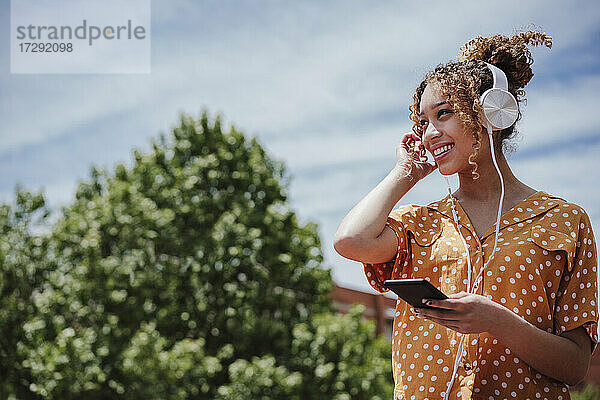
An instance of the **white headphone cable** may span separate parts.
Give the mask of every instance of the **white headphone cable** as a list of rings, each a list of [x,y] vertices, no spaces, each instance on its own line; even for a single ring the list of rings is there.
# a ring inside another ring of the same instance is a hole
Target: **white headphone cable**
[[[499,234],[500,221],[502,213],[502,209],[505,191],[504,182],[503,177],[498,166],[495,156],[495,153],[493,148],[492,129],[491,125],[488,124],[488,134],[490,142],[492,159],[495,167],[500,179],[501,187],[501,193],[496,222],[495,227],[495,236],[494,247],[492,253],[490,257],[484,265],[477,276],[473,285],[474,287],[477,285],[477,281],[482,277],[483,270],[484,271],[489,263],[493,258],[497,249],[498,238]]]
[[[492,126],[488,123],[487,127],[492,159],[497,172],[500,178],[501,186],[501,193],[496,222],[495,231],[495,238],[493,250],[491,255],[480,271],[473,283],[473,292],[475,292],[477,283],[480,278],[482,279],[482,273],[493,258],[496,250],[498,240],[501,215],[504,196],[504,181],[496,160],[494,152],[494,148],[492,134]],[[467,293],[471,294],[471,278],[472,274],[469,250],[466,241],[462,235],[461,228],[454,205],[454,198],[452,195],[450,185],[447,177],[445,177],[447,183],[451,201],[453,218],[455,222],[466,252],[468,272]],[[448,400],[463,354],[463,345],[466,334],[463,334],[459,344],[451,378],[447,385],[447,390],[443,393],[444,400]]]

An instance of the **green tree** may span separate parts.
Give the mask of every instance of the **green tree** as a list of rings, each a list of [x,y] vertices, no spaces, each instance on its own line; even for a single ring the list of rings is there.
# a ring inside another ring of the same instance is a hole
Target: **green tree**
[[[327,295],[333,287],[329,271],[322,268],[322,251],[315,223],[300,226],[296,214],[288,208],[283,164],[269,157],[255,138],[249,140],[234,128],[224,134],[218,116],[211,125],[205,111],[198,121],[184,114],[170,137],[160,136],[147,154],[135,150],[132,166],[118,164],[113,172],[92,168],[91,179],[79,185],[74,202],[63,210],[48,234],[32,234],[26,222],[20,222],[17,214],[32,215],[42,209],[43,199],[18,191],[22,210],[4,206],[2,227],[16,237],[18,249],[7,245],[15,255],[1,255],[13,263],[6,278],[15,282],[2,295],[11,327],[19,333],[4,337],[1,369],[10,377],[2,387],[4,397],[64,399],[149,399],[236,398],[237,394],[246,398],[358,398],[391,397],[390,345],[375,337],[373,324],[362,321],[358,312],[347,316],[335,316]],[[16,275],[29,267],[32,271],[25,280]]]
[[[0,390],[0,398],[7,398],[9,394],[23,398],[36,398],[29,395],[28,382],[33,382],[30,368],[24,366],[23,345],[31,339],[31,331],[44,329],[43,320],[38,318],[39,312],[31,300],[44,284],[45,274],[51,267],[47,263],[46,257],[49,241],[46,236],[32,234],[32,226],[42,227],[49,216],[42,194],[33,195],[18,188],[14,207],[4,204],[0,205],[0,264],[1,268],[0,281]]]

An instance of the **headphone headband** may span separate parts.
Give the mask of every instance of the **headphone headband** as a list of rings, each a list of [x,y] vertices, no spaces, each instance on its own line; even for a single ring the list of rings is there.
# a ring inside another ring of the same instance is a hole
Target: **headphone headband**
[[[508,91],[508,83],[507,78],[505,74],[502,70],[495,66],[486,62],[485,63],[492,73],[493,77],[493,87],[502,89],[506,91]]]

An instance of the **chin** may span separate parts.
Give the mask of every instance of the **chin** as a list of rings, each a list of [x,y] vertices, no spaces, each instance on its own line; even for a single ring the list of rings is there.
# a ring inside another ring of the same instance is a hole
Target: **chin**
[[[440,173],[441,174],[445,176],[450,175],[452,175],[458,172],[458,170],[450,166],[442,165],[438,165],[438,170]]]
[[[471,165],[466,162],[461,162],[455,159],[453,160],[443,160],[441,164],[437,164],[438,166],[437,170],[444,176],[454,175],[454,174],[466,172],[470,173],[472,169]]]

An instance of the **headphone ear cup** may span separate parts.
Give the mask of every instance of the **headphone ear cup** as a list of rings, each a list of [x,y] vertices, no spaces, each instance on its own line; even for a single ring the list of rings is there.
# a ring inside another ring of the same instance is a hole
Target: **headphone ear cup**
[[[510,92],[497,88],[492,88],[483,93],[483,94],[480,98],[480,104],[483,110],[483,115],[487,122],[493,126],[491,127],[502,130],[511,126],[516,122],[518,116],[518,105],[516,100]]]

